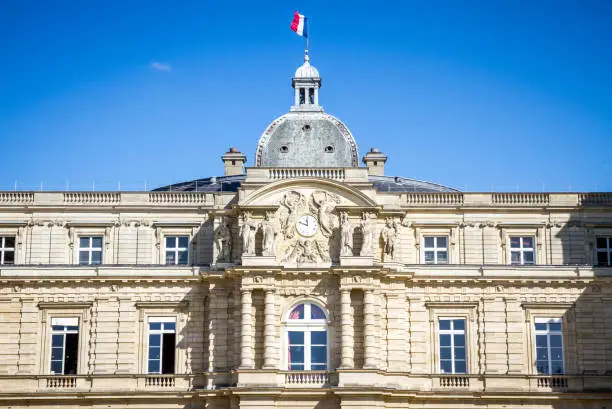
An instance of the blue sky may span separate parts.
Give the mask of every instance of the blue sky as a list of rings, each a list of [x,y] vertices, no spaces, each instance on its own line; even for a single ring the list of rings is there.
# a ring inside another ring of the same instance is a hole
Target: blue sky
[[[0,7],[0,159],[0,189],[24,188],[43,189],[111,189],[137,190],[224,173],[220,157],[231,146],[238,146],[251,162],[258,139],[269,122],[286,112],[292,103],[291,77],[303,59],[303,41],[288,28],[295,8],[310,17],[311,55],[324,80],[319,99],[325,110],[343,120],[355,136],[362,155],[374,146],[389,154],[387,174],[418,178],[472,191],[612,191],[612,2],[607,0],[571,1],[562,0],[464,1],[280,1],[252,2],[230,1],[5,0]]]

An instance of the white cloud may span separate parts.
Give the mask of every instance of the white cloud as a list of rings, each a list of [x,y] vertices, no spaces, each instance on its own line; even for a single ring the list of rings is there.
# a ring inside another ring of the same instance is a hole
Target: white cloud
[[[161,71],[168,72],[172,71],[172,66],[169,64],[164,63],[155,61],[150,64],[150,67],[158,71]]]

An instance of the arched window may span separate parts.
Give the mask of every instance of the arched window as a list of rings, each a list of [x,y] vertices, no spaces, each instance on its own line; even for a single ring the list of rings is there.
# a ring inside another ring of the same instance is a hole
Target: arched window
[[[285,342],[287,354],[287,370],[327,370],[329,358],[328,343],[327,318],[323,309],[314,303],[308,302],[304,302],[293,307],[288,314],[285,324]]]

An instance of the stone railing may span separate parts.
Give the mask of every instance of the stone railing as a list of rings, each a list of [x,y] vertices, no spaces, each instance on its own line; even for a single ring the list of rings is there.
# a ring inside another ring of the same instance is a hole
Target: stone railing
[[[612,193],[606,192],[599,193],[595,192],[593,193],[582,193],[578,194],[578,204],[583,206],[594,205],[612,205]]]
[[[441,388],[469,388],[470,384],[470,380],[469,376],[465,375],[464,376],[460,375],[450,375],[446,376],[441,376],[439,379],[439,384]]]
[[[174,376],[170,375],[147,375],[145,378],[145,387],[150,388],[174,388],[176,384]]]
[[[556,390],[563,391],[568,389],[568,378],[564,376],[538,376],[531,379],[535,380],[536,386],[538,390]]]
[[[149,203],[156,205],[181,206],[190,206],[207,205],[207,200],[206,193],[200,192],[151,192],[148,196]]]
[[[70,205],[108,205],[119,204],[121,201],[121,193],[117,192],[64,192],[64,203]]]
[[[548,193],[492,193],[492,204],[506,206],[548,206],[550,202],[550,198]]]
[[[269,175],[269,179],[274,180],[311,177],[314,178],[320,178],[331,179],[339,181],[345,181],[345,169],[341,168],[268,168]]]
[[[285,387],[303,387],[322,386],[329,385],[329,373],[325,371],[289,371],[285,373]]]
[[[446,192],[442,192],[438,193],[408,193],[406,196],[406,204],[409,206],[459,206],[463,205],[464,198],[462,193]]]
[[[77,388],[77,376],[66,376],[56,375],[52,376],[46,377],[46,388],[55,389]]]
[[[30,204],[34,202],[34,192],[22,192],[0,192],[0,204],[3,205],[19,204],[20,205],[26,204]]]

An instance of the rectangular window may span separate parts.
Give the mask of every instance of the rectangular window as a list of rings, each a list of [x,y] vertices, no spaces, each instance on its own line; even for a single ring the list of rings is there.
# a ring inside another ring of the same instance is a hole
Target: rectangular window
[[[536,357],[536,369],[539,374],[564,374],[564,359],[562,335],[562,322],[561,318],[535,318],[535,325]]]
[[[612,266],[612,237],[596,237],[596,257],[598,266]]]
[[[15,236],[2,236],[0,239],[0,265],[10,265],[15,263]]]
[[[427,264],[448,264],[448,236],[424,236],[424,262]]]
[[[176,319],[173,317],[150,317],[148,321],[148,367],[147,372],[151,374],[175,374],[175,369],[176,332]]]
[[[467,373],[466,347],[465,319],[459,318],[439,318],[439,345],[440,367],[440,373],[447,374],[463,374]]]
[[[520,237],[510,237],[510,248],[511,264],[516,265],[535,265],[535,256],[534,237],[530,236]]]
[[[80,236],[79,239],[79,264],[84,265],[98,265],[102,264],[102,254],[103,236]]]
[[[173,265],[188,265],[188,258],[189,236],[165,236],[165,256],[166,264]]]
[[[327,331],[308,330],[304,331],[288,331],[288,366],[289,370],[327,370]]]
[[[51,343],[51,355],[50,370],[51,374],[57,374],[64,375],[77,373],[79,333],[79,322],[78,318],[52,318]]]

